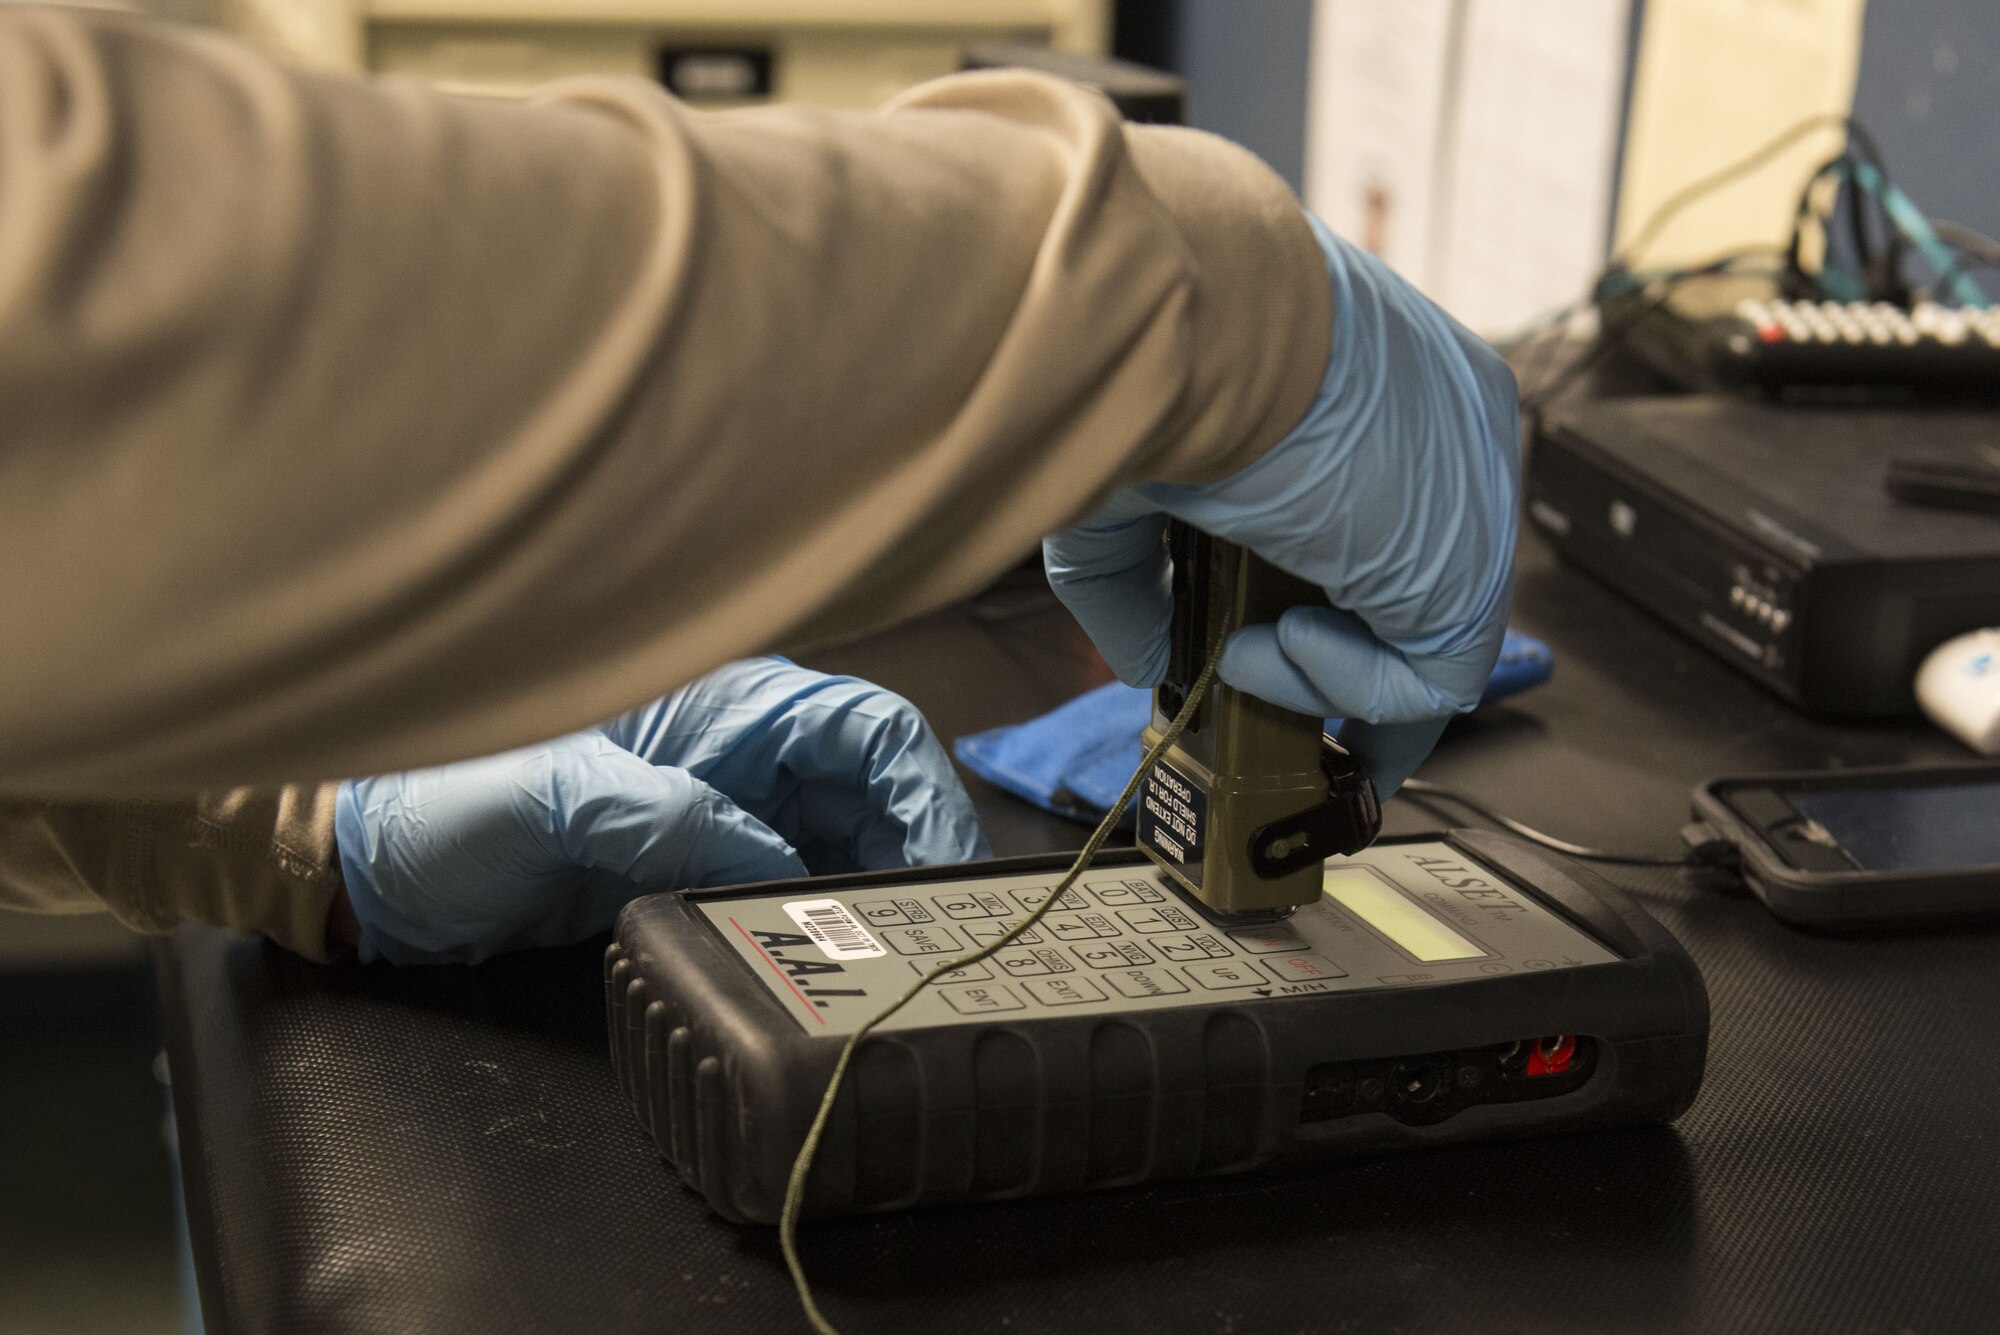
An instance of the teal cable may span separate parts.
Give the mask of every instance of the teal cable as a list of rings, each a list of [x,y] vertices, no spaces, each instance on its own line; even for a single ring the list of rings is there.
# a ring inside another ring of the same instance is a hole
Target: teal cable
[[[939,964],[853,1033],[842,1048],[818,1108],[791,1170],[780,1220],[780,1245],[802,1309],[817,1335],[840,1335],[817,1306],[797,1249],[796,1231],[808,1177],[846,1073],[859,1044],[939,977],[987,959],[1037,924],[1073,885],[1105,843],[1146,774],[1181,735],[1215,679],[1222,647],[1218,640],[1180,710],[1145,756],[1121,793],[1062,878],[1043,903],[998,939],[963,957]]]
[[[1963,307],[1985,309],[1992,303],[1982,288],[1964,269],[1948,246],[1938,235],[1929,219],[1907,194],[1892,182],[1887,182],[1875,167],[1865,162],[1855,162],[1842,169],[1856,187],[1876,194],[1886,215],[1942,278],[1947,278],[1952,294]]]

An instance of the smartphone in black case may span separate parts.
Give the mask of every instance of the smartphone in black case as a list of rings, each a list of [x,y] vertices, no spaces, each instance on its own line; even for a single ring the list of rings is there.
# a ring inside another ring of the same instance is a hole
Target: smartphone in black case
[[[1744,881],[1776,916],[1798,925],[1851,930],[1913,926],[1928,922],[2000,917],[2000,763],[1922,767],[1885,767],[1733,777],[1714,780],[1694,790],[1693,803],[1698,838],[1711,831],[1737,847]]]

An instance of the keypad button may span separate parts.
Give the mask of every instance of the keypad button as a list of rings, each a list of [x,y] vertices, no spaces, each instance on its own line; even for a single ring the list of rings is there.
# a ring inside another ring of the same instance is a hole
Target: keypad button
[[[992,918],[1003,916],[1015,910],[996,895],[986,892],[971,891],[932,896],[932,901],[946,917],[957,920]]]
[[[1164,902],[1164,893],[1156,887],[1141,881],[1128,880],[1120,882],[1087,882],[1084,887],[1099,904],[1113,908]]]
[[[1207,958],[1206,950],[1195,944],[1192,938],[1186,934],[1155,935],[1149,943],[1153,950],[1166,959],[1176,961],[1202,960]]]
[[[1256,987],[1269,987],[1269,979],[1251,962],[1244,959],[1184,965],[1182,970],[1190,979],[1205,989],[1219,991]]]
[[[1188,986],[1168,970],[1155,968],[1134,968],[1114,971],[1103,975],[1104,980],[1124,996],[1135,999],[1140,999],[1188,993]]]
[[[1347,976],[1346,972],[1325,956],[1317,953],[1305,953],[1265,959],[1261,961],[1263,968],[1280,981],[1292,981],[1339,978]]]
[[[995,976],[987,963],[975,962],[939,976],[934,985],[977,982],[990,980]],[[938,961],[928,961],[910,960],[909,964],[913,972],[919,975],[925,975],[938,966]]]
[[[1105,994],[1085,977],[1074,978],[1038,979],[1023,983],[1022,987],[1036,1000],[1045,1005],[1055,1006],[1074,1005],[1105,1000]]]
[[[936,920],[915,897],[858,902],[852,906],[862,920],[872,926],[889,926],[923,924]]]
[[[936,992],[960,1014],[973,1015],[1023,1010],[1026,1005],[1013,990],[1002,984],[941,987]]]
[[[1050,947],[1025,949],[1008,948],[995,954],[991,959],[1008,977],[1028,977],[1076,972],[1077,966],[1061,953]]]
[[[1170,935],[1158,935],[1147,943],[1165,959],[1208,959],[1208,952],[1194,942],[1194,938],[1180,930]]]
[[[967,937],[977,945],[988,945],[1004,936],[1022,920],[1018,918],[988,922],[971,923],[961,928]],[[1035,929],[1029,928],[1011,940],[1010,945],[1032,946],[1043,944],[1044,939]]]
[[[990,958],[992,963],[997,966],[1007,975],[1013,977],[1024,977],[1047,974],[1051,971],[1032,949],[1010,949],[999,951]]]
[[[1012,898],[1024,909],[1030,912],[1040,908],[1048,899],[1054,887],[1050,886],[1011,891]],[[1065,891],[1058,903],[1059,908],[1074,911],[1089,909],[1092,905],[1072,888]]]
[[[1104,969],[1155,963],[1154,957],[1140,944],[1128,939],[1074,945],[1070,948],[1080,961],[1092,968]]]
[[[1227,934],[1241,950],[1256,954],[1305,950],[1307,944],[1291,927],[1280,924],[1262,927],[1234,929]]]
[[[1057,941],[1075,941],[1115,937],[1121,935],[1120,929],[1101,913],[1074,914],[1053,913],[1041,920],[1040,927]]]
[[[893,949],[904,955],[931,955],[958,952],[963,952],[967,949],[952,932],[939,925],[894,927],[884,929],[878,934]]]
[[[1163,958],[1175,961],[1228,958],[1232,953],[1228,946],[1212,934],[1171,933],[1153,936],[1146,944]]]
[[[911,920],[904,910],[892,901],[855,902],[852,909],[868,925],[878,927],[910,924]]]

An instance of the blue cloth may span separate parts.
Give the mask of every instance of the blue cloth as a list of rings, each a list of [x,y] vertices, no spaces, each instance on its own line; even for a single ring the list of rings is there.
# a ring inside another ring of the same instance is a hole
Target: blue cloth
[[[1140,735],[1151,715],[1151,692],[1114,681],[1088,692],[1031,721],[961,737],[953,745],[958,759],[978,776],[1054,814],[1090,823],[1100,820],[1139,765],[1143,752]],[[1553,654],[1545,642],[1509,629],[1481,700],[1482,705],[1547,681],[1553,669]],[[1342,721],[1330,718],[1327,731],[1337,731]]]

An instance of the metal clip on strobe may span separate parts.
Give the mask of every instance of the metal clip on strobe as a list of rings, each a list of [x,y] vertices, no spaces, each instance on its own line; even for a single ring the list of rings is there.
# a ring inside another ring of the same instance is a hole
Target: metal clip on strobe
[[[1137,841],[1164,870],[1218,916],[1268,919],[1319,899],[1322,862],[1327,857],[1357,853],[1372,843],[1380,829],[1380,807],[1365,765],[1323,734],[1321,719],[1287,710],[1218,683],[1178,741],[1147,774],[1139,798]],[[1149,747],[1180,708],[1210,646],[1242,625],[1274,621],[1288,607],[1325,602],[1321,591],[1232,544],[1175,522],[1167,534],[1174,565],[1174,617],[1168,675],[1155,694],[1153,721],[1145,735]]]
[[[1265,879],[1279,879],[1332,857],[1356,854],[1373,843],[1381,828],[1381,809],[1368,767],[1330,736],[1323,736],[1320,763],[1327,784],[1327,799],[1296,814],[1273,821],[1251,832],[1250,864],[1254,874]]]

